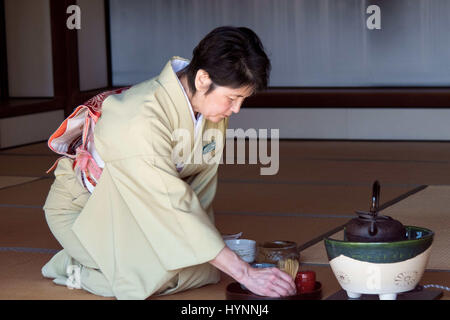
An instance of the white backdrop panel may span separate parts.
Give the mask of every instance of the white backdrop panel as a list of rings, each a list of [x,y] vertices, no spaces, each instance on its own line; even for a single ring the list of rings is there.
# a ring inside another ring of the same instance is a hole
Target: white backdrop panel
[[[449,86],[450,79],[450,0],[406,0],[384,1],[342,0],[120,0],[110,0],[113,79],[115,85],[134,84],[158,74],[167,60],[175,54],[191,59],[192,50],[203,37],[215,27],[223,25],[246,26],[251,28],[260,36],[273,63],[271,86]],[[367,6],[377,4],[381,10],[381,30],[370,30],[365,26],[370,14],[366,13]]]

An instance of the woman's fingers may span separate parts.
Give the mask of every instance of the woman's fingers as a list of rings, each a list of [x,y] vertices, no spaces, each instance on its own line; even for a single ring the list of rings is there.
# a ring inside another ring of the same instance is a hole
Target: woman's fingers
[[[277,268],[267,268],[266,271],[270,273],[270,278],[268,286],[271,289],[283,295],[292,295],[296,293],[296,287],[293,280],[291,276]]]
[[[291,288],[290,287],[287,283],[279,282],[277,283],[272,283],[269,287],[270,290],[277,293],[279,297],[280,296],[290,296],[295,294],[297,292]]]
[[[287,274],[276,268],[253,269],[252,275],[249,280],[251,280],[247,287],[253,292],[257,294],[272,297],[276,297],[294,295],[296,291],[295,285],[292,278]]]
[[[287,288],[291,294],[295,294],[296,292],[296,286],[294,280],[290,275],[285,272],[284,272],[277,268],[273,268],[275,269],[274,272],[278,273],[281,279],[286,280],[282,282],[283,285],[287,285],[288,286]]]

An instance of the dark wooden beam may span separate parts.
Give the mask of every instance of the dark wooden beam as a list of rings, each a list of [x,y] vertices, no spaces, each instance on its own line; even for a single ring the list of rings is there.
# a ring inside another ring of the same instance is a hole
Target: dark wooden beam
[[[408,87],[374,88],[367,87],[359,88],[324,88],[272,87],[267,90],[247,99],[244,103],[243,107],[252,108],[258,107],[263,108],[274,108],[278,107],[287,108],[450,108],[450,87]]]
[[[66,25],[68,16],[67,9],[70,5],[77,5],[76,0],[50,0],[51,22],[52,43],[53,63],[54,87],[55,97],[64,99],[63,107],[65,111],[65,115],[68,116],[76,106],[74,104],[77,96],[80,90],[79,81],[78,54],[77,29],[69,30]]]
[[[107,71],[107,86],[110,87],[112,86],[112,60],[111,55],[112,57],[111,50],[111,37],[110,16],[110,1],[108,0],[104,0],[105,18],[105,31],[106,49]]]
[[[6,28],[5,9],[4,0],[0,0],[0,100],[5,100],[9,97],[8,76],[7,56],[6,41]]]
[[[29,114],[34,114],[38,112],[47,112],[61,109],[64,102],[64,98],[12,98],[0,101],[0,118],[5,118],[28,115]]]

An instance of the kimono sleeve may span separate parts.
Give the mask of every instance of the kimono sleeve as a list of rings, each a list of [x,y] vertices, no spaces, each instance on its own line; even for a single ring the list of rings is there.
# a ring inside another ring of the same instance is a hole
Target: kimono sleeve
[[[218,180],[218,168],[219,164],[210,164],[207,168],[196,175],[190,180],[188,182],[195,192],[203,208],[207,213],[210,219],[214,222],[213,202],[217,190]]]
[[[203,263],[214,259],[224,247],[224,243],[220,234],[200,202],[192,187],[173,173],[162,169],[172,166],[170,159],[157,157],[137,157],[108,164],[108,170],[118,192],[128,208],[129,212],[134,218],[150,244],[167,270],[173,270]]]

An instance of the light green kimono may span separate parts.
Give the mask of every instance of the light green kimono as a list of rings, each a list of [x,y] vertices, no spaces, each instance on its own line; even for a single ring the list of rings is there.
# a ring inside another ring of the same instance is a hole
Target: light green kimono
[[[108,97],[103,103],[101,116],[95,128],[94,136],[95,146],[105,165],[100,180],[77,217],[71,229],[86,253],[86,265],[91,261],[91,267],[99,269],[110,285],[114,296],[120,299],[144,299],[155,293],[170,293],[219,281],[220,273],[207,262],[215,258],[225,245],[221,235],[215,227],[212,204],[216,192],[218,163],[192,164],[195,150],[201,154],[204,147],[211,143],[211,139],[203,141],[203,133],[208,129],[217,129],[221,134],[216,137],[216,150],[208,151],[219,158],[222,153],[228,120],[214,123],[204,119],[194,141],[194,125],[187,100],[169,60],[159,76],[134,86],[122,93]],[[183,169],[178,173],[173,160],[173,149],[179,141],[174,141],[172,133],[179,128],[189,129],[191,153],[187,156]],[[45,207],[50,212],[55,212],[58,206],[49,194]],[[51,215],[46,212],[48,222]],[[83,257],[78,257],[82,264]]]

